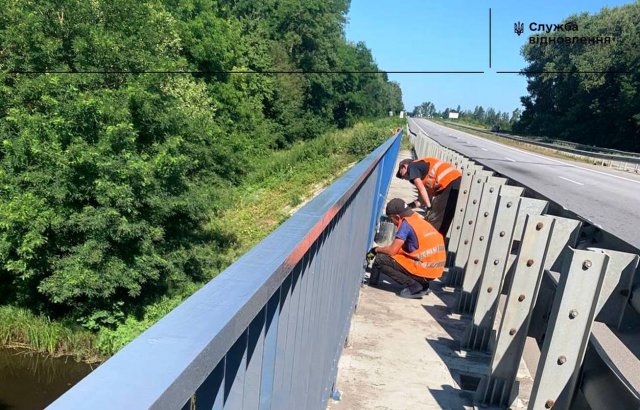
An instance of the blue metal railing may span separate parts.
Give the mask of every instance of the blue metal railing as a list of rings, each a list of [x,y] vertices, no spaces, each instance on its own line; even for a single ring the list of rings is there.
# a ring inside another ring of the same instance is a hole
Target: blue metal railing
[[[338,359],[348,332],[363,273],[363,257],[370,245],[392,175],[402,136],[401,130],[296,213],[286,222],[222,273],[89,375],[51,405],[52,409],[122,409],[126,408],[199,409],[241,408],[246,409],[325,409],[336,376]]]

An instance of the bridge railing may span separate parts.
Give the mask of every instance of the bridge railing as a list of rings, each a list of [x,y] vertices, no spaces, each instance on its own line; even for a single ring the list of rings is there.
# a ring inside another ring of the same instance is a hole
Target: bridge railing
[[[363,258],[371,243],[394,168],[402,134],[400,130],[295,214],[275,231],[222,273],[89,375],[51,405],[51,409],[181,409],[324,409],[332,391],[337,371],[337,362],[347,335],[363,275]]]
[[[578,408],[585,403],[592,408],[640,408],[640,365],[637,333],[640,316],[636,309],[639,255],[608,249],[592,248],[578,242],[582,232],[582,221],[550,214],[548,201],[525,197],[523,188],[510,184],[508,178],[495,175],[493,171],[439,144],[422,131],[408,132],[418,157],[434,156],[450,162],[460,169],[463,175],[454,218],[448,236],[448,271],[445,282],[457,290],[458,300],[455,310],[472,318],[462,344],[465,350],[488,354],[485,373],[473,375],[480,380],[476,395],[477,403],[505,408],[514,404],[517,398],[528,400],[528,409],[558,409]],[[523,358],[535,379],[532,390],[524,398],[517,382],[518,366]]]

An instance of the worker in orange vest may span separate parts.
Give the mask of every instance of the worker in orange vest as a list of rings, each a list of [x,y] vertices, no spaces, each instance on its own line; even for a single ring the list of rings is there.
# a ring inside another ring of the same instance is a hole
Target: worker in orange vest
[[[380,280],[380,272],[384,274],[394,281],[405,286],[398,295],[407,298],[420,298],[427,293],[430,281],[440,277],[443,273],[446,257],[443,237],[435,228],[407,206],[402,199],[394,198],[386,205],[386,214],[397,227],[397,231],[394,241],[388,246],[375,247],[371,250],[376,254],[373,264],[369,284],[376,287]]]
[[[455,214],[455,208],[459,192],[462,175],[452,164],[440,160],[434,157],[427,157],[416,160],[406,159],[400,161],[396,177],[408,180],[415,185],[418,191],[418,200],[408,204],[410,208],[424,206],[428,208],[427,220],[445,237]]]

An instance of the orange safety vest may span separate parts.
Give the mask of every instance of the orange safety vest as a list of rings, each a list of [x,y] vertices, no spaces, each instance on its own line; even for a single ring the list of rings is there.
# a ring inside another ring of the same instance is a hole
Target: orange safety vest
[[[425,188],[433,194],[437,194],[444,190],[453,181],[462,176],[461,172],[458,170],[450,163],[442,161],[434,157],[426,157],[412,162],[422,161],[427,163],[429,167],[427,174],[422,180]]]
[[[418,248],[414,251],[409,253],[401,249],[398,254],[392,256],[394,260],[414,275],[427,278],[439,278],[443,272],[446,260],[446,254],[443,237],[430,223],[426,221],[416,213],[402,219],[406,220],[414,231],[418,240]]]

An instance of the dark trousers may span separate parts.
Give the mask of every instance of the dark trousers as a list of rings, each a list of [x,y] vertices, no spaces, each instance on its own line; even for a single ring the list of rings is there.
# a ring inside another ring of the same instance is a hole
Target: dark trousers
[[[431,207],[427,216],[427,221],[444,236],[445,238],[455,214],[455,210],[460,187],[461,178],[458,178],[453,181],[442,191],[433,197],[431,201]]]
[[[385,254],[377,254],[373,263],[370,283],[375,284],[379,281],[379,277],[380,273],[383,273],[398,284],[414,288],[415,289],[421,286],[425,289],[427,288],[431,279],[426,278],[413,275],[409,272],[401,265],[390,256]]]

